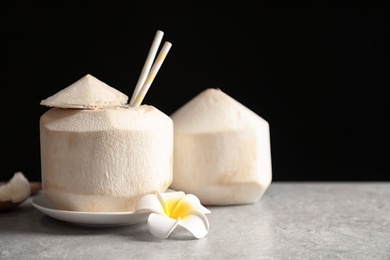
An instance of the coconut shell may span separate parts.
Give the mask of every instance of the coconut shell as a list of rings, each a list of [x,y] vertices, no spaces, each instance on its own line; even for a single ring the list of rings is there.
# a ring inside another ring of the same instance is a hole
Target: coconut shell
[[[41,101],[41,105],[53,107],[40,117],[40,138],[42,187],[45,193],[57,208],[64,210],[96,212],[133,211],[136,202],[140,196],[157,191],[164,192],[172,182],[173,172],[173,124],[172,119],[153,106],[144,105],[133,109],[126,104],[129,97],[89,74],[50,97]]]
[[[164,192],[172,182],[173,172],[173,123],[169,117],[153,106],[143,105],[136,109],[132,108],[125,108],[90,110],[73,110],[52,108],[42,115],[40,121],[40,133],[42,180],[43,189],[58,209],[80,211],[98,212],[113,211],[133,211],[136,202],[140,196],[157,191]]]
[[[228,205],[252,203],[257,202],[269,186],[272,179],[270,141],[269,126],[268,122],[240,103],[235,100],[219,89],[210,88],[205,90],[189,101],[171,115],[174,125],[174,176],[171,188],[175,190],[182,190],[196,195],[204,205]]]

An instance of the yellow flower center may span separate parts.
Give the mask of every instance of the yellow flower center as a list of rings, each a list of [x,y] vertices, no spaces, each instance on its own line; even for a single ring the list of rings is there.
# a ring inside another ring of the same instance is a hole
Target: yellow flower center
[[[186,216],[191,209],[193,209],[192,205],[186,201],[182,200],[179,200],[172,199],[165,201],[166,205],[166,207],[164,210],[167,216],[173,219],[177,219],[179,218],[184,219],[182,218]]]

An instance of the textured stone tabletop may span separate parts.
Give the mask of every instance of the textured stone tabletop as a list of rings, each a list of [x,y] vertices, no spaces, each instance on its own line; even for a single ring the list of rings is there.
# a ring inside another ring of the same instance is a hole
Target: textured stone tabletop
[[[179,231],[173,234],[167,239],[159,239],[150,234],[145,222],[119,227],[91,227],[81,226],[54,219],[45,215],[33,207],[30,199],[14,210],[0,213],[0,259],[116,259],[277,259],[390,259],[390,183],[282,183],[274,182],[256,204],[236,206],[208,207],[212,212],[208,216],[211,230],[204,239],[194,239]]]

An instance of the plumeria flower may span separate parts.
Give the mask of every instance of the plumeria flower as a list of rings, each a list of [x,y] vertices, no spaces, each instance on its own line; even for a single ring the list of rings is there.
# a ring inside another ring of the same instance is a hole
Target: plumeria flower
[[[148,194],[140,198],[136,205],[136,213],[150,213],[147,221],[150,232],[155,236],[159,238],[167,238],[177,226],[182,226],[187,230],[195,237],[199,239],[205,237],[209,230],[209,223],[205,214],[212,213],[201,204],[199,199],[194,195],[185,193],[181,191],[177,192],[173,191],[172,192]]]

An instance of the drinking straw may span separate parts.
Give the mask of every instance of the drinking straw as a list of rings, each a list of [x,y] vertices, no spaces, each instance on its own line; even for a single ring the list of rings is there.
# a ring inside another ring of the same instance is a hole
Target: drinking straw
[[[146,79],[142,87],[135,98],[134,101],[131,106],[133,107],[137,107],[140,105],[144,98],[154,79],[158,72],[168,53],[172,45],[170,42],[165,42],[158,55]]]
[[[139,78],[135,88],[129,104],[131,107],[133,103],[144,83],[152,65],[153,61],[155,57],[160,44],[163,36],[165,34],[160,30],[159,29],[156,33],[147,57],[142,70]]]

